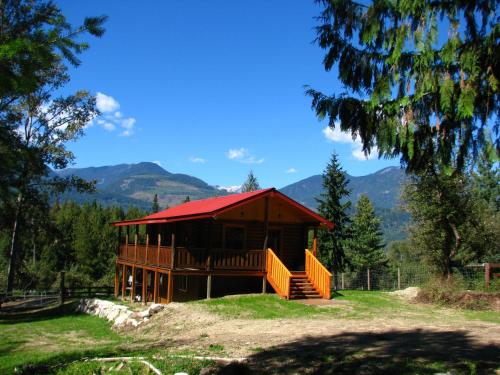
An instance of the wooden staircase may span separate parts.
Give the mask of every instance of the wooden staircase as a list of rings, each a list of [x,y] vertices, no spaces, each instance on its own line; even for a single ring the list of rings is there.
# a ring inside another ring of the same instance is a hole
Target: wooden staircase
[[[290,280],[290,292],[289,299],[318,299],[322,298],[320,292],[316,289],[312,283],[308,278],[305,272],[292,272]]]
[[[278,295],[283,298],[290,299],[323,298],[330,299],[330,284],[331,274],[307,248],[305,254],[305,271],[291,272],[286,267],[271,249],[268,249],[266,255],[266,278]]]

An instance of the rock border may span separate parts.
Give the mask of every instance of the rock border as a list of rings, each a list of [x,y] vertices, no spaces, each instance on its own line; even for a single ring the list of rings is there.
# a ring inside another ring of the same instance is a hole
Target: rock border
[[[136,327],[150,320],[150,317],[164,309],[165,305],[153,303],[144,310],[137,312],[131,311],[127,306],[114,303],[110,301],[93,298],[89,299],[81,299],[77,308],[76,311],[104,318],[113,323],[113,328]]]

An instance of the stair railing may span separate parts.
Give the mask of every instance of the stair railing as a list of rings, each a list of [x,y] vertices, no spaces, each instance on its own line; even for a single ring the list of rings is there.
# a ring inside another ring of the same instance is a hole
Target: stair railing
[[[321,263],[313,254],[312,252],[307,249],[305,251],[305,267],[306,275],[313,285],[319,292],[323,298],[327,299],[331,299],[331,279],[332,275]]]
[[[292,274],[273,251],[269,248],[266,255],[266,263],[267,279],[278,295],[283,298],[289,299],[290,295],[290,281]]]

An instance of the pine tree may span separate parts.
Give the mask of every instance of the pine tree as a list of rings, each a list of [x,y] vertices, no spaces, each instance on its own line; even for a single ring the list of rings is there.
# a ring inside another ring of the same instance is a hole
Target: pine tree
[[[329,162],[323,174],[323,181],[322,183],[324,192],[316,199],[318,204],[318,212],[325,218],[333,222],[334,226],[332,230],[321,229],[318,234],[318,240],[319,244],[318,249],[319,257],[326,267],[336,273],[343,270],[345,260],[344,243],[349,236],[348,233],[349,217],[347,212],[351,205],[351,201],[342,202],[350,193],[347,188],[348,180],[337,159],[337,155],[333,153]]]
[[[316,42],[325,52],[323,63],[326,71],[338,68],[338,76],[345,91],[331,96],[308,88],[307,93],[312,99],[312,106],[319,118],[328,118],[330,127],[340,126],[341,130],[361,138],[364,152],[373,152],[376,146],[381,156],[390,157],[398,156],[409,171],[423,171],[428,162],[436,160],[440,163],[461,170],[466,164],[468,157],[477,155],[478,148],[484,146],[483,130],[492,124],[496,129],[494,142],[497,156],[500,152],[499,113],[500,109],[499,22],[498,11],[499,1],[418,1],[410,0],[362,2],[354,0],[318,0],[323,9],[319,19]]]
[[[152,213],[156,213],[160,211],[160,209],[158,201],[158,196],[159,195],[155,194],[153,200],[152,209]]]
[[[257,179],[254,174],[252,170],[250,170],[249,175],[248,173],[247,179],[243,184],[241,188],[242,193],[243,192],[248,192],[255,191],[260,189],[260,186]]]
[[[182,203],[187,203],[191,201],[190,196],[186,196],[186,197],[183,201]]]
[[[352,219],[351,230],[351,238],[347,241],[346,252],[353,268],[357,270],[362,270],[368,268],[377,268],[386,262],[384,250],[383,236],[380,227],[380,220],[375,214],[373,206],[370,200],[365,194],[361,194],[356,205],[356,211]]]

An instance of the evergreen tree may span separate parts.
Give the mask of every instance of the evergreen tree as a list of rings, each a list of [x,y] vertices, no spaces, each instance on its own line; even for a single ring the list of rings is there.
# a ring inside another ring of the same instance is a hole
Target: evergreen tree
[[[189,194],[187,197],[186,195],[186,197],[183,201],[182,203],[186,203],[191,201]]]
[[[321,229],[318,234],[318,247],[319,257],[326,267],[336,273],[343,270],[345,260],[344,243],[349,236],[348,233],[349,217],[347,213],[351,205],[350,201],[341,202],[351,193],[347,188],[348,180],[337,159],[337,155],[333,153],[330,160],[323,174],[323,181],[322,183],[324,192],[316,199],[318,203],[318,212],[325,218],[332,222],[334,226],[333,230]]]
[[[156,213],[160,211],[160,209],[158,201],[158,196],[159,195],[155,194],[153,200],[152,209],[152,213]]]
[[[254,174],[252,170],[250,170],[246,180],[243,184],[241,188],[242,193],[243,192],[248,192],[255,191],[260,189],[260,186],[257,179]]]
[[[375,214],[373,206],[370,200],[365,194],[361,194],[356,205],[356,211],[352,219],[351,230],[351,236],[346,245],[346,252],[349,258],[350,263],[354,269],[360,270],[368,268],[375,268],[383,265],[386,261],[384,250],[383,237],[380,227],[380,220]]]
[[[10,155],[0,170],[0,181],[5,184],[0,191],[0,215],[6,217],[10,228],[7,273],[7,292],[12,291],[17,268],[23,264],[23,258],[27,251],[22,232],[31,233],[29,226],[32,218],[30,214],[44,209],[47,215],[49,192],[62,192],[70,187],[79,190],[91,190],[93,185],[75,177],[64,179],[51,177],[49,168],[58,169],[65,168],[75,157],[66,147],[66,143],[74,140],[83,134],[83,128],[98,112],[95,107],[95,99],[83,90],[66,97],[53,96],[69,81],[67,62],[75,66],[80,65],[77,55],[88,47],[87,43],[77,41],[78,37],[85,33],[100,37],[105,30],[101,27],[106,17],[86,18],[82,27],[73,28],[66,20],[59,8],[50,1],[9,0],[0,3],[1,28],[0,33],[0,110],[0,155]]]
[[[328,118],[330,127],[340,126],[341,130],[361,138],[365,153],[372,152],[377,147],[380,155],[387,157],[399,156],[409,171],[423,171],[428,162],[436,160],[441,164],[461,170],[466,164],[468,157],[477,155],[478,148],[484,145],[483,130],[494,124],[496,154],[500,153],[499,115],[500,111],[500,62],[498,1],[415,1],[411,0],[362,2],[351,0],[316,0],[323,8],[319,20],[316,42],[326,52],[323,62],[325,70],[338,69],[338,77],[346,91],[330,96],[308,88],[307,93],[312,99],[312,106],[320,118]]]

